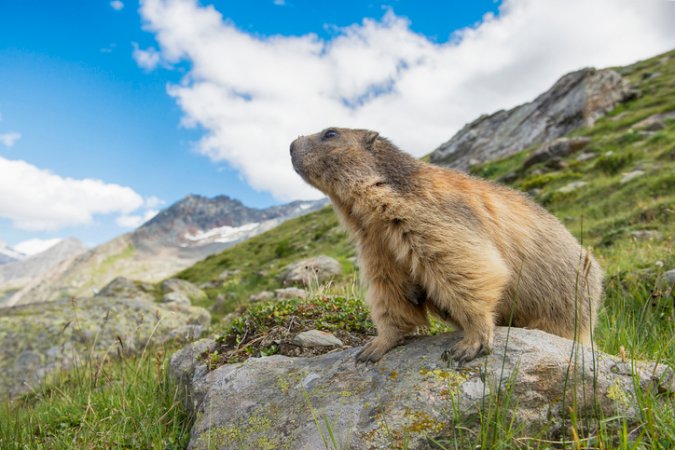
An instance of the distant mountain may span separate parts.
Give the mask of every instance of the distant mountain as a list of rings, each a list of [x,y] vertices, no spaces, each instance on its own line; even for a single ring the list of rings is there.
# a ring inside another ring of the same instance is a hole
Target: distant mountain
[[[180,247],[186,254],[202,252],[202,247],[214,244],[231,244],[270,228],[287,219],[313,210],[320,206],[325,205],[327,201],[299,201],[262,209],[250,208],[244,205],[238,200],[222,195],[212,198],[196,195],[189,195],[159,213],[132,233],[132,239],[135,245],[151,249],[160,246]]]
[[[165,209],[133,232],[125,234],[81,254],[66,264],[60,265],[36,278],[26,287],[13,294],[2,306],[54,300],[76,296],[91,295],[119,275],[146,282],[156,282],[192,265],[202,259],[250,237],[268,230],[289,219],[315,210],[327,204],[327,200],[311,201],[299,201],[263,209],[249,208],[237,200],[223,195],[212,198],[195,195],[190,195]]]
[[[82,253],[88,248],[78,240],[74,238],[69,238],[63,240],[41,252],[11,263],[0,266],[0,286],[7,283],[17,282],[24,283],[41,275],[56,265],[64,261]]]
[[[4,242],[0,241],[0,266],[9,263],[15,262],[23,259],[27,256],[19,252],[6,245]]]
[[[0,306],[3,306],[3,302],[14,296],[16,292],[30,288],[36,281],[47,274],[58,272],[60,267],[70,263],[77,256],[85,252],[88,248],[75,238],[67,238],[41,252],[0,266]]]

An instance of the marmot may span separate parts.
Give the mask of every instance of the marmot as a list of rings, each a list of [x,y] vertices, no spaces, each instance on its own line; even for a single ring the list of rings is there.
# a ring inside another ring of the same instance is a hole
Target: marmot
[[[601,302],[603,274],[597,262],[555,217],[517,191],[452,170],[427,164],[403,152],[376,132],[356,129],[329,128],[319,133],[297,138],[290,147],[293,166],[303,179],[329,196],[339,217],[356,238],[361,276],[367,288],[367,300],[378,335],[357,354],[357,361],[375,362],[417,328],[427,324],[428,311],[463,331],[463,338],[446,353],[461,363],[491,351],[495,325],[535,328],[589,345]]]

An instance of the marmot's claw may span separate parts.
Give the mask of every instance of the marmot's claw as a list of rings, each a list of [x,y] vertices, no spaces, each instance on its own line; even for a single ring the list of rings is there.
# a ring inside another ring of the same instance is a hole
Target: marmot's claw
[[[448,361],[452,359],[461,364],[468,362],[479,356],[485,355],[490,353],[489,349],[482,343],[478,342],[474,343],[468,342],[464,339],[462,339],[444,352],[441,356],[443,360]]]
[[[380,360],[385,353],[393,346],[387,344],[384,340],[376,338],[364,345],[364,347],[356,354],[356,363],[362,362],[366,363],[370,362],[374,363]]]

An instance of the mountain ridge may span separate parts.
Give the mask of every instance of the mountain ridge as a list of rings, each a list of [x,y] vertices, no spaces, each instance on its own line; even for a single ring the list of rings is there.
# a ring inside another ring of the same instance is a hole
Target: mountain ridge
[[[326,204],[326,200],[294,202],[262,209],[246,207],[241,201],[224,195],[209,198],[204,196],[191,194],[160,211],[156,216],[133,231],[119,236],[74,257],[66,263],[55,266],[52,271],[33,278],[11,294],[4,302],[0,301],[0,307],[88,295],[94,294],[115,277],[124,276],[145,282],[156,282],[191,265],[209,255],[221,251],[235,243],[270,229],[286,220],[316,209]]]

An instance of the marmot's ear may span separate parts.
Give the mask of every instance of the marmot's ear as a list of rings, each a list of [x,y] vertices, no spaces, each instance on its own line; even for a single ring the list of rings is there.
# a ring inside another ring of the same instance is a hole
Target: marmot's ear
[[[370,150],[372,147],[374,143],[379,136],[379,133],[374,131],[367,131],[364,137],[364,143],[366,148]]]

